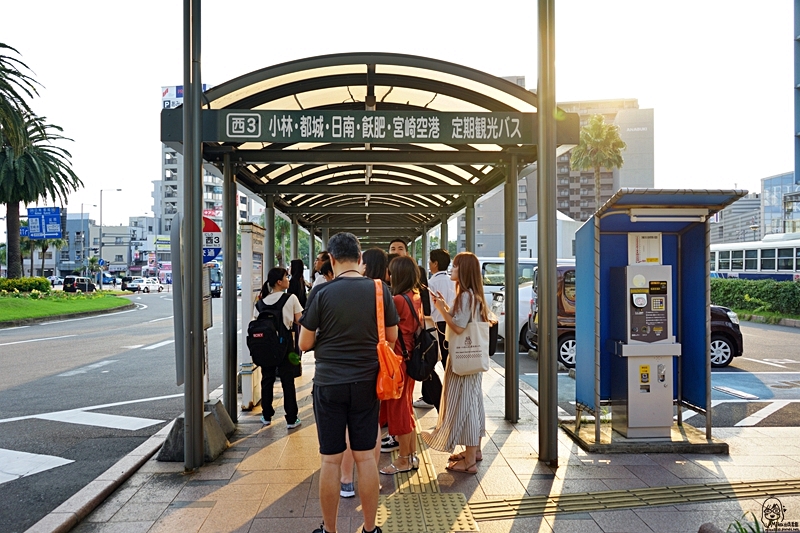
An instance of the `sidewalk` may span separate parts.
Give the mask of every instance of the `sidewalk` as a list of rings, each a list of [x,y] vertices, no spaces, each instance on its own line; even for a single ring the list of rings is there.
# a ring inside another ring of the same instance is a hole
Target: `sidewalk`
[[[520,423],[512,425],[504,420],[504,369],[494,364],[483,380],[488,436],[483,442],[483,458],[476,476],[445,471],[447,454],[420,448],[421,469],[410,476],[380,476],[383,484],[378,520],[385,533],[405,533],[450,531],[624,533],[668,532],[693,533],[708,521],[723,530],[749,510],[762,519],[762,503],[774,493],[784,508],[784,531],[800,530],[800,428],[722,428],[713,433],[730,444],[730,455],[586,454],[563,431],[559,431],[559,468],[549,467],[537,461],[538,434],[537,429],[538,406],[524,393],[520,394]],[[310,532],[322,522],[317,489],[320,461],[310,395],[313,372],[312,358],[304,358],[303,377],[296,382],[302,427],[287,431],[279,404],[274,424],[262,429],[259,408],[240,414],[236,433],[230,440],[231,446],[217,460],[188,475],[183,473],[183,464],[147,460],[102,503],[72,530],[79,533],[210,532]],[[340,501],[338,531],[344,533],[361,531],[359,496]],[[57,531],[55,516],[79,505],[71,499],[28,531]],[[416,410],[421,431],[435,426],[436,410]],[[381,465],[390,463],[390,454],[383,453]],[[129,456],[119,463],[139,464]]]

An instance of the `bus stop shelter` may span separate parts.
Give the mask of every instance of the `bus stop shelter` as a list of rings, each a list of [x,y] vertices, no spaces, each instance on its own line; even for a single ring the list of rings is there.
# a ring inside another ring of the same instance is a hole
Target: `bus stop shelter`
[[[351,231],[362,241],[362,247],[381,246],[398,237],[409,241],[421,236],[424,258],[429,230],[438,224],[442,242],[447,242],[447,219],[464,210],[466,250],[475,251],[475,199],[504,184],[506,205],[516,206],[519,169],[537,162],[538,95],[510,82],[464,66],[423,57],[382,53],[356,53],[321,56],[289,62],[248,73],[202,93],[201,131],[202,165],[215,165],[223,171],[224,247],[235,249],[237,185],[265,199],[266,233],[264,240],[264,268],[274,266],[274,210],[287,214],[291,221],[292,258],[296,257],[299,226],[326,243],[327,236],[338,231]],[[235,290],[236,255],[224,253],[224,331],[236,331]],[[162,110],[161,141],[183,154],[182,108]],[[556,113],[556,143],[562,153],[578,143],[579,120],[576,114]],[[505,217],[507,262],[517,263],[517,209],[507,209]],[[236,339],[226,337],[224,358],[229,367],[237,358]],[[516,310],[507,310],[506,338],[516,338]],[[235,394],[235,373],[226,370],[225,386]],[[506,286],[517,284],[514,269],[506,269]],[[516,370],[516,352],[511,362],[511,370]],[[506,389],[518,395],[516,386]],[[315,254],[312,237],[310,255]]]

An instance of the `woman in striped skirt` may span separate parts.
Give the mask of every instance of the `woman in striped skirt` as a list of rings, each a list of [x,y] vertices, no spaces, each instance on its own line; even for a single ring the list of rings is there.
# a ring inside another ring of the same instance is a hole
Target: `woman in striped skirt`
[[[485,432],[485,417],[482,393],[482,373],[463,376],[454,373],[451,367],[453,359],[448,357],[437,425],[431,433],[423,433],[423,439],[432,448],[452,454],[458,444],[466,447],[465,452],[451,455],[447,466],[448,470],[470,474],[477,474],[477,461],[483,460],[480,450],[480,441]],[[441,313],[449,329],[458,334],[463,332],[470,320],[481,316],[481,321],[487,321],[487,308],[483,293],[483,288],[479,262],[476,256],[469,252],[462,252],[454,257],[451,277],[456,283],[456,295],[452,308],[444,302],[440,293],[432,294],[433,303]]]

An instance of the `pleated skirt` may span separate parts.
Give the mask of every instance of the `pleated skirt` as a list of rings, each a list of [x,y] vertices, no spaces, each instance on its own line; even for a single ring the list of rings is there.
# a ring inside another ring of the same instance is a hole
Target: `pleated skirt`
[[[452,453],[457,445],[468,446],[479,446],[481,437],[485,436],[485,413],[482,392],[482,373],[465,376],[461,376],[453,372],[451,368],[452,358],[448,358],[445,370],[445,376],[437,424],[431,432],[422,434],[423,439],[431,448],[445,452]]]

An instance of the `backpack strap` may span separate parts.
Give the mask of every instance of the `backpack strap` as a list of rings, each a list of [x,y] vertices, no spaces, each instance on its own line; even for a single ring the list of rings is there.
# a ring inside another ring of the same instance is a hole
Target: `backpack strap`
[[[285,304],[291,296],[291,294],[285,292],[276,303],[272,304],[265,304],[262,299],[259,299],[256,304],[256,309],[259,313],[259,316],[266,311],[269,310],[275,311],[282,310]]]
[[[404,298],[408,306],[411,313],[414,317],[417,324],[417,330],[421,329],[421,325],[418,314],[415,310],[411,300],[410,299],[404,292],[401,296]]]

